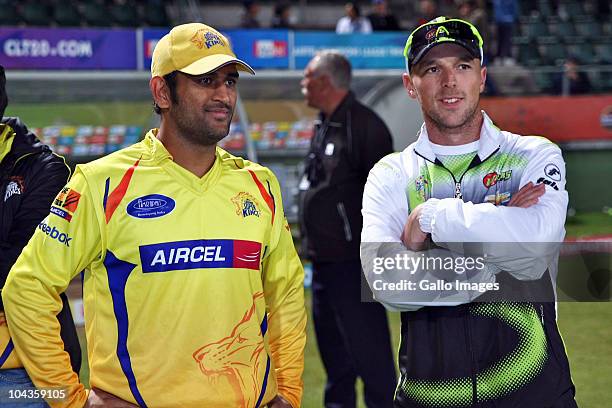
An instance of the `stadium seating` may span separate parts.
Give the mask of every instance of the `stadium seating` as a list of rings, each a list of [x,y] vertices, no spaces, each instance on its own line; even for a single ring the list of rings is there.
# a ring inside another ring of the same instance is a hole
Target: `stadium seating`
[[[140,23],[140,19],[138,15],[138,11],[136,5],[125,2],[116,2],[110,6],[110,14],[112,18],[113,23],[119,26],[130,27],[137,27]]]
[[[166,11],[164,6],[162,2],[157,2],[149,1],[145,6],[143,10],[143,22],[149,26],[158,27],[166,27],[170,25]]]
[[[82,6],[82,16],[85,21],[87,25],[98,27],[106,27],[112,25],[112,18],[107,9],[103,1],[93,0],[87,0]]]
[[[81,23],[81,17],[78,11],[77,5],[71,2],[58,2],[54,7],[52,16],[54,20],[59,26],[66,27],[78,27]]]
[[[566,49],[563,43],[559,42],[558,38],[553,36],[548,36],[546,37],[539,37],[537,42],[539,51],[542,58],[541,62],[545,65],[561,65],[565,59],[567,55]]]
[[[32,26],[47,26],[49,23],[49,12],[48,7],[44,4],[36,3],[33,1],[26,1],[21,6],[21,15],[22,19],[27,25]]]

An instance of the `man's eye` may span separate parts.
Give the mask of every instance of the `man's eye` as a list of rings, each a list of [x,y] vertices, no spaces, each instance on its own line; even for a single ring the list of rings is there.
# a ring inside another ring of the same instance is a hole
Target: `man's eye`
[[[434,73],[438,72],[438,68],[434,66],[435,67],[431,67],[427,68],[425,72],[428,73]]]
[[[460,64],[459,67],[460,69],[465,70],[471,69],[471,66],[468,64]]]
[[[237,80],[233,79],[230,79],[226,80],[226,85],[230,87],[233,87],[237,85]]]
[[[213,79],[209,77],[202,77],[198,79],[198,83],[199,83],[202,85],[209,85],[213,83]]]

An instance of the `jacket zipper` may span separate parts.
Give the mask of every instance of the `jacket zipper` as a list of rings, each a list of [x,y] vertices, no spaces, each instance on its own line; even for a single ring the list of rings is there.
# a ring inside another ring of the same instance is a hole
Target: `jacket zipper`
[[[352,240],[352,234],[351,229],[346,212],[343,202],[338,202],[337,205],[337,209],[343,221],[344,230],[346,242],[351,242]]]
[[[466,316],[464,317],[467,339],[467,345],[469,350],[470,362],[470,375],[472,386],[472,406],[476,406],[477,402],[477,377],[475,367],[475,360],[473,348],[472,343],[472,337],[469,319],[469,306],[466,310]]]
[[[415,151],[415,154],[419,156],[425,160],[433,164],[441,167],[447,171],[451,176],[453,180],[455,189],[454,198],[464,199],[463,198],[461,189],[461,185],[463,178],[468,171],[478,166],[483,163],[494,155],[499,151],[499,147],[483,160],[480,160],[478,154],[476,154],[466,170],[462,174],[458,181],[453,173],[449,169],[445,167],[441,161],[437,159],[433,162]]]

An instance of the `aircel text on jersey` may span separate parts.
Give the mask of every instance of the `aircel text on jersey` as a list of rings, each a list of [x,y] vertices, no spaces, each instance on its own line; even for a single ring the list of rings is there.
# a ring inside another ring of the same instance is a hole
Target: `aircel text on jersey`
[[[156,252],[150,265],[150,266],[161,265],[167,265],[191,262],[221,262],[227,259],[221,255],[222,247],[220,246],[197,246],[192,248],[187,247],[181,248],[171,248],[166,256],[164,249],[160,249]]]

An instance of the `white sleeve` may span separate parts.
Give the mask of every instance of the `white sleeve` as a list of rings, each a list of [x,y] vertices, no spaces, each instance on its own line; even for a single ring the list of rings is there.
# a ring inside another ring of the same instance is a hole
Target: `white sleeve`
[[[539,147],[538,152],[532,157],[525,170],[520,181],[520,188],[530,182],[537,184],[543,183],[547,186],[545,193],[536,205],[526,208],[498,206],[488,203],[471,203],[452,198],[443,199],[438,202],[431,220],[432,240],[441,246],[449,247],[443,243],[457,242],[504,243],[515,243],[514,248],[511,252],[506,247],[498,257],[495,252],[503,246],[490,244],[487,261],[521,279],[538,279],[547,268],[559,243],[563,241],[565,233],[564,226],[568,202],[568,195],[565,189],[565,165],[559,148],[551,143]],[[509,252],[515,253],[522,252],[519,258],[508,257]],[[537,245],[527,245],[527,243],[540,243]]]
[[[406,282],[413,282],[417,285],[422,281],[435,282],[439,280],[450,281],[460,280],[464,282],[495,283],[495,276],[487,265],[480,269],[470,267],[459,276],[452,270],[442,268],[438,265],[430,266],[425,265],[425,259],[442,259],[457,258],[458,254],[442,248],[436,248],[418,252],[409,250],[402,244],[400,238],[408,216],[408,201],[405,194],[406,180],[398,168],[387,158],[377,164],[370,172],[365,186],[362,211],[363,217],[363,228],[361,238],[361,261],[365,277],[377,301],[390,310],[399,311],[409,311],[418,309],[423,306],[450,306],[470,302],[483,293],[474,291],[442,292],[433,290],[423,291],[417,289],[413,291],[384,289],[382,285]],[[404,262],[410,267],[385,267],[382,273],[380,261],[394,260],[398,258],[412,260],[422,263]]]
[[[344,17],[343,17],[339,19],[336,25],[336,30],[335,30],[337,34],[344,34],[348,33],[348,26],[346,22],[346,18]]]
[[[368,18],[363,18],[362,21],[363,22],[362,29],[362,33],[367,34],[374,32],[370,21]]]

